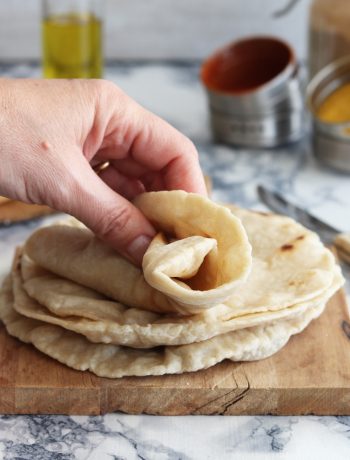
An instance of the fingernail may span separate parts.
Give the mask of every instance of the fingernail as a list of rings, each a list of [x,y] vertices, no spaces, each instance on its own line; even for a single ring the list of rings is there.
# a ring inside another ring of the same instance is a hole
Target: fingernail
[[[148,236],[144,235],[140,235],[142,236],[139,236],[128,245],[127,250],[128,255],[139,265],[141,265],[143,257],[148,247],[152,240],[152,238]]]

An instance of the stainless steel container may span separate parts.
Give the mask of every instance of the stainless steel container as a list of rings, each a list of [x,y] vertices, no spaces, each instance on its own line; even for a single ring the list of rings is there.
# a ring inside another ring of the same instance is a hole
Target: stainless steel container
[[[343,85],[350,82],[350,56],[335,61],[327,66],[318,73],[316,75],[309,84],[307,90],[307,103],[313,119],[313,147],[314,155],[323,163],[329,166],[344,172],[350,172],[350,120],[343,123],[330,123],[320,120],[316,114],[320,106],[330,94]]]
[[[212,131],[216,140],[223,142],[246,146],[259,147],[273,147],[300,139],[304,131],[304,106],[302,94],[302,85],[293,51],[284,41],[271,37],[254,37],[235,42],[220,50],[205,61],[201,70],[201,79],[207,90],[209,102]]]

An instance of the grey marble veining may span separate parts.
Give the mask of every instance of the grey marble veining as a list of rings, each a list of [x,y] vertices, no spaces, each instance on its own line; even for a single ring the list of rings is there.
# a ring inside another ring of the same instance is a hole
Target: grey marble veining
[[[236,458],[243,459],[328,459],[333,455],[338,459],[346,459],[349,455],[349,417],[275,417],[269,416],[243,417],[168,417],[132,416],[117,414],[110,414],[102,417],[30,416],[2,416],[0,420],[0,458],[5,460],[24,459],[49,460],[84,459],[88,460],[127,459],[161,460],[230,459]]]
[[[30,416],[0,416],[0,460],[87,459],[91,460],[118,459],[170,460],[205,459],[312,459],[350,459],[350,417],[245,417],[160,417],[111,414],[101,417]],[[312,157],[308,138],[294,145],[272,150],[243,150],[212,144],[208,125],[205,95],[198,81],[198,65],[123,65],[107,68],[106,77],[114,81],[139,102],[167,120],[191,138],[198,148],[203,169],[212,177],[214,186],[213,198],[223,202],[235,202],[243,206],[265,209],[258,199],[255,185],[262,183],[276,189],[341,230],[350,230],[350,177],[322,168]],[[51,217],[0,230],[0,279],[8,271],[15,246],[21,243],[33,229],[56,218]],[[22,65],[15,67],[0,66],[2,76],[14,77],[39,76],[41,71],[35,66]],[[350,280],[350,270],[346,269],[346,276]]]

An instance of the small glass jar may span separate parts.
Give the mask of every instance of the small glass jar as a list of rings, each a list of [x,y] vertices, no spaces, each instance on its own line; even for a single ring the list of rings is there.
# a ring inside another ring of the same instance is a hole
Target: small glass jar
[[[42,24],[43,66],[43,75],[47,78],[101,78],[103,62],[102,49],[102,20],[101,16],[102,0],[42,0],[43,19]]]
[[[313,0],[310,10],[309,25],[309,77],[310,79],[320,70],[330,63],[339,58],[350,55],[350,0]]]

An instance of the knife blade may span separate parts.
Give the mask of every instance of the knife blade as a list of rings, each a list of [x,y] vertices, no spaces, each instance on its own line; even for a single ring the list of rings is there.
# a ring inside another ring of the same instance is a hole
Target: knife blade
[[[350,233],[343,233],[338,229],[323,221],[302,208],[293,203],[289,202],[286,198],[279,193],[264,186],[258,184],[257,188],[257,192],[260,199],[268,208],[277,213],[287,215],[300,223],[312,231],[317,232],[324,244],[335,244],[338,250],[338,253],[341,258],[348,263],[350,262]]]

